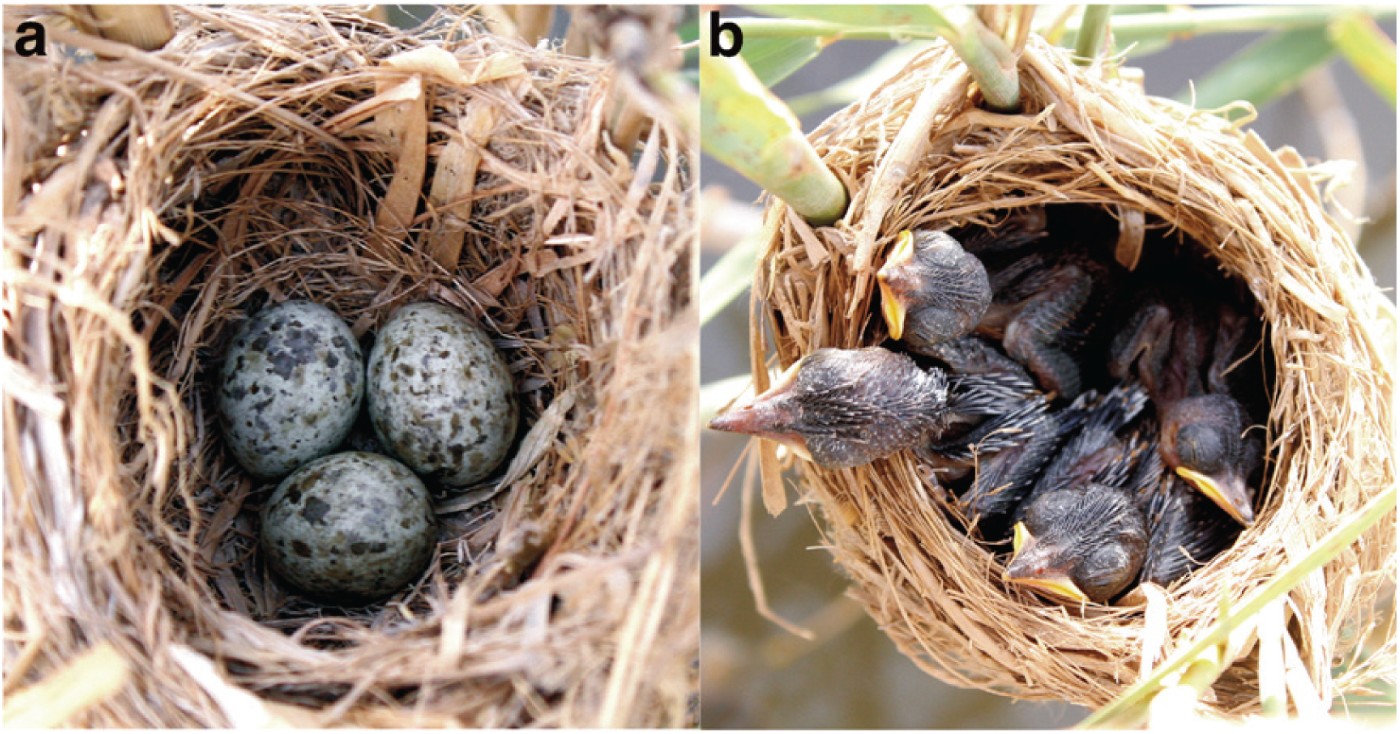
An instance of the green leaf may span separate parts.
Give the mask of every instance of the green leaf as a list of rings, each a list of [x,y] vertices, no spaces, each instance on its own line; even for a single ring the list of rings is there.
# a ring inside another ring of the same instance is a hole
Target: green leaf
[[[1129,15],[1138,15],[1148,13],[1162,13],[1171,11],[1173,6],[1165,4],[1147,4],[1135,5],[1117,5],[1112,8],[1112,15],[1115,17]]]
[[[773,236],[773,228],[766,223],[737,242],[702,276],[699,286],[699,318],[702,326],[752,285],[760,246]]]
[[[1199,109],[1222,108],[1237,100],[1244,100],[1258,107],[1294,89],[1306,74],[1329,59],[1336,52],[1324,27],[1313,27],[1272,34],[1246,47],[1219,65],[1195,85],[1194,104]],[[1190,87],[1176,94],[1177,101],[1192,102]]]
[[[752,5],[747,8],[775,17],[822,21],[850,27],[880,27],[894,30],[904,27],[931,30],[952,30],[954,26],[945,13],[929,5],[858,5]]]
[[[788,105],[796,115],[804,116],[823,107],[844,105],[864,96],[891,78],[910,63],[914,57],[928,48],[928,42],[912,41],[894,47],[857,73],[818,91],[789,98]]]
[[[1322,26],[1341,16],[1358,13],[1378,18],[1394,17],[1396,10],[1394,4],[1353,6],[1321,5],[1222,6],[1116,6],[1111,25],[1116,45],[1121,48],[1146,40],[1168,40],[1189,36],[1217,33],[1273,32]],[[1038,29],[1044,30],[1055,13],[1042,14],[1037,13]],[[1065,31],[1071,34],[1077,31],[1081,19],[1076,16],[1067,21]]]
[[[1138,58],[1160,52],[1172,46],[1173,39],[1166,37],[1155,38],[1145,37],[1135,41],[1130,45],[1120,47],[1121,51],[1129,58]]]
[[[1335,20],[1328,27],[1329,36],[1336,47],[1365,81],[1394,108],[1396,104],[1396,47],[1394,41],[1385,35],[1373,20],[1361,14],[1353,14]]]
[[[825,45],[819,37],[797,37],[795,38],[756,38],[746,39],[742,47],[741,56],[764,85],[770,88],[790,75],[817,56]]]

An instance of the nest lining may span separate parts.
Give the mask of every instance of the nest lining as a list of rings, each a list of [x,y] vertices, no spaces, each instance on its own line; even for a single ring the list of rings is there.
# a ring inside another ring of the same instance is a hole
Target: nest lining
[[[878,231],[872,262],[879,264],[901,230],[993,224],[999,213],[1025,206],[1078,204],[1115,216],[1128,250],[1178,242],[1194,248],[1248,288],[1264,314],[1267,351],[1278,368],[1266,430],[1267,472],[1256,502],[1260,520],[1232,547],[1165,593],[1165,635],[1144,623],[1144,606],[1097,608],[1082,614],[1003,587],[999,563],[951,521],[908,455],[832,472],[803,464],[804,494],[834,558],[868,612],[916,665],[947,682],[1027,699],[1066,700],[1095,708],[1108,702],[1139,675],[1143,655],[1159,660],[1218,619],[1221,593],[1240,599],[1270,579],[1282,565],[1310,550],[1325,533],[1395,479],[1392,428],[1394,313],[1344,234],[1326,213],[1316,190],[1321,177],[1290,150],[1270,151],[1258,137],[1214,116],[1143,94],[1139,88],[1072,65],[1068,55],[1033,37],[1020,60],[1023,112],[1014,116],[989,115],[973,106],[966,89],[942,99],[923,155],[887,199],[878,171],[927,82],[960,76],[962,63],[940,43],[866,98],[833,115],[810,136],[829,168],[845,183],[853,198],[847,217],[831,228],[813,229],[773,200],[781,224],[763,254],[754,285],[755,314],[772,329],[772,345],[756,327],[752,344],[757,389],[765,390],[769,355],[783,368],[819,347],[863,347],[883,340],[871,271],[859,272],[863,232]],[[1364,662],[1333,678],[1333,666],[1355,658],[1386,594],[1393,592],[1394,545],[1393,514],[1288,596],[1292,639],[1323,701],[1357,690],[1395,663],[1393,634]],[[1234,714],[1258,711],[1257,659],[1250,644],[1214,686],[1212,708]],[[871,211],[886,211],[882,221],[865,222]]]
[[[691,219],[687,144],[668,120],[653,120],[638,152],[611,148],[602,118],[613,77],[606,66],[497,38],[464,17],[441,16],[412,36],[337,9],[196,8],[179,12],[176,38],[152,55],[72,33],[70,40],[99,54],[28,61],[7,53],[5,327],[7,363],[19,387],[7,392],[6,689],[35,681],[100,640],[110,641],[138,671],[118,695],[70,723],[89,726],[223,726],[234,721],[227,690],[251,690],[276,722],[373,725],[676,725],[690,719],[698,638],[696,491],[693,481],[694,344],[689,343]],[[381,604],[346,611],[288,597],[255,555],[257,507],[270,489],[243,476],[217,438],[211,388],[221,352],[242,319],[267,303],[299,296],[328,305],[366,341],[397,305],[431,298],[457,307],[497,336],[515,378],[523,422],[512,463],[474,494],[438,505],[444,528],[432,570],[423,582]],[[389,59],[423,49],[446,49],[470,84],[392,68]],[[469,153],[480,157],[468,188],[439,197],[437,170],[461,165]],[[216,679],[191,679],[190,657],[215,662]]]

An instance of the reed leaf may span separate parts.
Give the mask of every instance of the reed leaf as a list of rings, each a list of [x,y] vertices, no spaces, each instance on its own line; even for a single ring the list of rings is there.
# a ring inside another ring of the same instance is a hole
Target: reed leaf
[[[1201,109],[1221,108],[1238,100],[1244,100],[1258,107],[1296,88],[1306,74],[1332,57],[1336,52],[1323,25],[1272,34],[1242,49],[1195,83],[1194,91],[1189,87],[1177,93],[1176,100],[1191,103]]]
[[[818,56],[826,44],[818,37],[807,37],[781,38],[757,38],[745,40],[741,52],[741,56],[759,80],[766,86],[771,88]]]
[[[1381,98],[1385,100],[1394,108],[1396,104],[1396,49],[1394,41],[1384,34],[1373,20],[1360,13],[1345,16],[1334,21],[1328,27],[1328,35],[1336,47],[1352,66],[1361,78],[1369,84]]]

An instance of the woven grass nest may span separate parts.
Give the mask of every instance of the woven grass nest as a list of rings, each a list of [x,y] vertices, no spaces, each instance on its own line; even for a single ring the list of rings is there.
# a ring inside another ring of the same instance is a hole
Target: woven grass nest
[[[964,66],[945,44],[936,45],[871,94],[834,115],[809,136],[827,165],[845,184],[853,200],[846,216],[831,227],[813,228],[775,199],[766,213],[779,224],[762,253],[754,289],[756,326],[752,344],[756,390],[767,390],[770,367],[784,368],[818,348],[876,345],[885,339],[874,273],[902,230],[994,224],[1007,211],[1041,204],[1086,206],[1118,220],[1117,260],[1131,266],[1144,247],[1184,241],[1248,286],[1267,323],[1264,340],[1277,369],[1266,432],[1266,474],[1256,502],[1259,519],[1233,547],[1156,598],[1128,606],[1069,609],[1003,585],[1001,562],[956,525],[908,451],[855,469],[825,470],[801,461],[801,492],[853,594],[902,651],[924,670],[950,683],[1026,699],[1066,700],[1097,709],[1122,692],[1151,664],[1192,641],[1220,617],[1222,596],[1236,601],[1263,585],[1373,496],[1396,482],[1392,436],[1394,312],[1316,192],[1321,178],[1293,150],[1270,151],[1259,138],[1217,116],[1144,94],[1139,85],[1073,64],[1068,54],[1032,36],[1018,62],[1023,110],[1014,116],[980,110]],[[1356,664],[1365,634],[1386,623],[1379,607],[1394,590],[1394,512],[1287,596],[1288,633],[1322,701],[1359,689],[1394,666],[1394,630],[1366,663]],[[1214,686],[1207,705],[1226,716],[1259,710],[1258,649],[1248,642],[1230,647],[1239,656]],[[776,460],[765,455],[765,498],[775,510]],[[932,120],[910,138],[904,128],[922,106]]]
[[[693,238],[688,142],[671,119],[652,120],[635,151],[612,147],[604,118],[616,68],[492,35],[471,17],[448,14],[406,33],[336,8],[203,8],[177,10],[175,38],[152,53],[51,25],[49,36],[80,51],[26,59],[6,52],[4,324],[5,352],[5,689],[8,695],[66,681],[42,709],[117,682],[69,726],[191,727],[261,724],[392,726],[472,725],[657,726],[693,723],[699,629],[694,317],[688,288]],[[216,430],[210,379],[237,324],[266,303],[300,297],[326,304],[366,337],[400,304],[433,299],[458,308],[494,334],[512,369],[523,418],[513,457],[489,482],[437,505],[444,528],[429,575],[381,604],[344,610],[293,597],[269,577],[256,551],[256,510],[270,489],[237,469]],[[108,664],[61,672],[96,648]]]

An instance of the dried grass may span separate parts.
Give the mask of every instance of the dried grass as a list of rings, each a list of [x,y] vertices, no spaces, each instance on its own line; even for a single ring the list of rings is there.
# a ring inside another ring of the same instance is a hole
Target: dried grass
[[[995,116],[974,108],[967,93],[948,95],[940,80],[963,77],[962,65],[942,43],[917,58],[898,76],[825,122],[810,138],[852,194],[851,214],[832,228],[813,229],[775,200],[768,209],[782,224],[763,252],[754,290],[753,371],[761,392],[772,361],[783,367],[817,348],[866,346],[884,337],[873,299],[873,271],[903,228],[989,224],[995,211],[1042,204],[1081,204],[1103,209],[1121,222],[1120,262],[1135,262],[1145,226],[1196,243],[1227,272],[1247,284],[1269,325],[1266,345],[1278,367],[1267,430],[1269,461],[1257,522],[1230,551],[1167,591],[1162,635],[1144,622],[1144,605],[1071,611],[1001,584],[1001,563],[947,519],[946,508],[920,477],[913,458],[904,454],[851,470],[828,471],[804,464],[802,489],[836,562],[853,583],[851,592],[908,657],[944,681],[1026,699],[1056,699],[1100,707],[1139,677],[1142,658],[1159,659],[1217,621],[1222,597],[1237,599],[1257,588],[1372,496],[1396,482],[1393,443],[1394,311],[1316,192],[1323,178],[1291,150],[1270,151],[1258,137],[1213,115],[1143,94],[1139,87],[1072,64],[1066,54],[1032,37],[1020,62],[1024,114]],[[1394,513],[1291,593],[1287,601],[1291,639],[1322,702],[1363,687],[1395,666],[1394,629],[1378,606],[1394,594]],[[1231,651],[1241,655],[1216,683],[1211,707],[1227,715],[1259,711],[1258,660],[1249,642]],[[931,130],[913,158],[887,160],[910,147],[898,136],[922,94],[939,102],[923,128]],[[772,445],[766,445],[765,494],[771,509],[784,505]],[[1388,630],[1367,661],[1334,678],[1333,665],[1354,662],[1369,631]]]
[[[177,34],[161,51],[148,52],[50,25],[50,37],[81,50],[32,60],[5,53],[5,245],[3,258],[5,507],[5,691],[29,690],[95,645],[110,645],[131,668],[127,684],[67,723],[78,726],[216,726],[258,724],[393,726],[673,726],[693,722],[698,646],[698,470],[695,461],[696,325],[690,290],[694,238],[688,141],[668,119],[646,126],[637,149],[616,150],[604,136],[612,68],[493,36],[466,15],[445,14],[415,33],[399,32],[349,11],[327,8],[200,7],[176,11]],[[527,431],[506,475],[439,509],[444,528],[432,571],[420,585],[366,610],[333,610],[285,595],[256,555],[256,509],[268,490],[244,477],[221,447],[212,412],[211,376],[236,324],[265,301],[306,296],[333,308],[364,336],[403,303],[430,298],[459,307],[497,335],[515,376]]]

